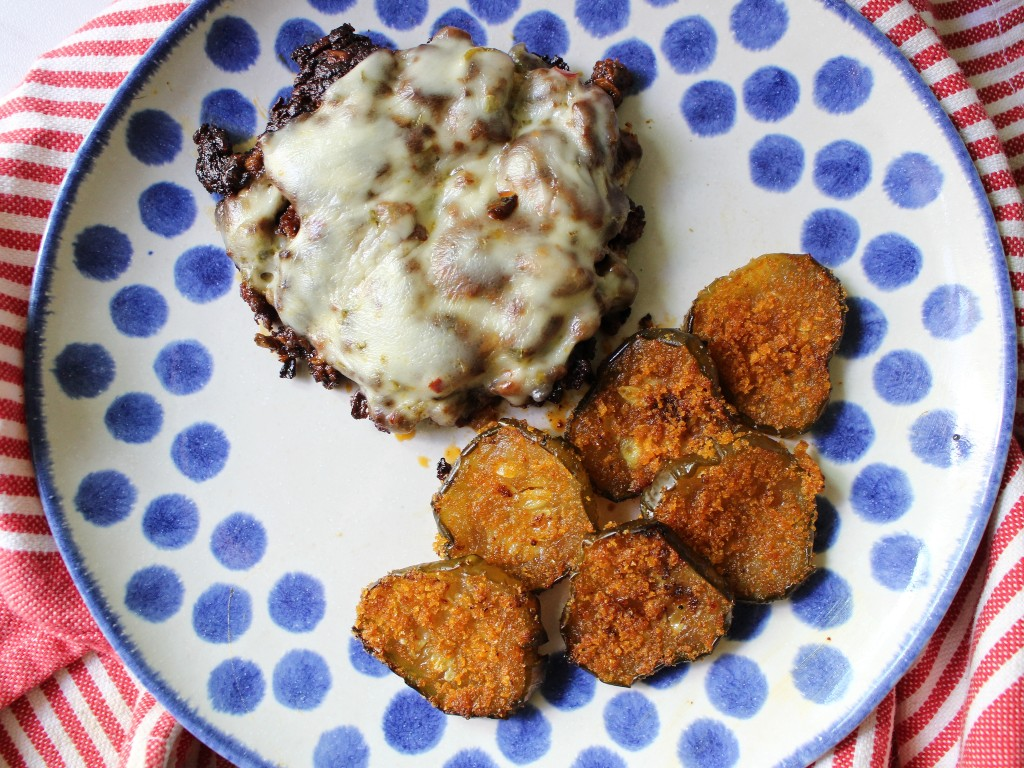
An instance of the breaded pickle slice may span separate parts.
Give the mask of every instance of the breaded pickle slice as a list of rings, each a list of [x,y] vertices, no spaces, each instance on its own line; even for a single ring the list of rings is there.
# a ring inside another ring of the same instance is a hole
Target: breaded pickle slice
[[[448,557],[476,554],[521,580],[529,590],[547,589],[579,560],[583,537],[594,532],[597,513],[591,485],[576,450],[568,443],[516,420],[504,419],[482,431],[465,449],[432,502],[440,533],[438,554]]]
[[[541,622],[537,598],[514,578],[476,556],[425,564],[392,572],[363,591],[353,630],[368,652],[386,664],[439,709],[448,714],[505,718],[521,706],[542,679],[544,658],[537,651],[547,637]]]
[[[667,467],[643,497],[641,507],[643,517],[667,524],[687,545],[707,559],[724,579],[738,600],[766,601],[782,597],[813,572],[813,544],[817,514],[816,495],[824,489],[823,475],[802,441],[791,454],[782,443],[752,431],[737,437],[731,444],[719,446],[715,458],[691,457]]]
[[[627,523],[593,537],[585,544],[583,561],[570,580],[570,596],[562,613],[562,633],[569,659],[609,684],[627,686],[666,667],[710,653],[719,638],[725,634],[731,622],[733,602],[720,578],[685,547],[665,525],[640,520]]]
[[[700,290],[688,314],[686,329],[707,341],[726,398],[755,426],[788,437],[806,431],[819,418],[831,394],[828,364],[842,337],[847,309],[845,290],[833,273],[808,255],[766,253]]]
[[[679,456],[708,450],[708,439],[727,440],[732,428],[729,408],[720,391],[714,366],[703,342],[693,335],[676,330],[655,328],[642,331],[629,338],[599,369],[595,385],[572,414],[566,436],[580,451],[584,465],[598,493],[616,501],[636,496],[651,483],[658,471],[669,461]]]

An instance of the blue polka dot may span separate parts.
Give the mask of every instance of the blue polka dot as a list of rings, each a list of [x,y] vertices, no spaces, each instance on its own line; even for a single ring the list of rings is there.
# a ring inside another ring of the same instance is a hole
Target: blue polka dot
[[[661,47],[663,53],[675,71],[682,74],[694,74],[707,68],[715,58],[717,50],[717,37],[711,24],[701,16],[688,16],[674,22],[668,26],[662,38]]]
[[[848,309],[843,337],[837,351],[840,356],[848,358],[862,358],[874,353],[879,348],[887,333],[888,322],[883,311],[871,300],[859,297],[848,297],[847,302]]]
[[[362,734],[355,726],[342,726],[326,732],[321,735],[314,750],[313,759],[314,768],[337,768],[341,766],[348,768],[368,768],[370,751]]]
[[[882,291],[891,291],[907,285],[917,278],[922,268],[923,258],[920,249],[911,241],[905,237],[896,233],[886,233],[873,238],[866,246],[863,258],[863,266],[868,279]]]
[[[126,143],[131,154],[142,163],[153,166],[170,163],[176,158],[183,145],[183,131],[177,121],[164,111],[153,109],[145,109],[132,114],[128,121],[126,129]]]
[[[215,66],[227,72],[241,72],[252,66],[259,57],[260,49],[259,37],[256,31],[245,19],[234,16],[225,16],[214,21],[207,33],[205,44],[206,55]]]
[[[181,608],[184,592],[184,588],[180,579],[174,571],[168,567],[155,565],[144,568],[133,574],[126,583],[125,598],[125,606],[133,613],[150,622],[159,623],[171,618]]]
[[[195,303],[201,304],[210,302],[226,294],[233,284],[235,269],[224,249],[215,246],[206,245],[189,248],[177,260],[174,267],[175,286],[184,297]]]
[[[631,38],[614,44],[605,51],[604,58],[617,59],[628,68],[633,77],[632,92],[640,92],[647,89],[657,77],[657,61],[653,50],[644,42],[637,38]]]
[[[144,285],[130,285],[119,290],[110,301],[111,320],[119,332],[128,337],[143,338],[153,336],[161,330],[168,319],[169,311],[167,301],[157,289]]]
[[[567,27],[560,17],[548,11],[542,10],[530,13],[522,17],[515,25],[513,32],[513,40],[518,43],[524,43],[528,50],[538,55],[547,56],[562,56],[567,52],[569,45],[569,35]]]
[[[799,84],[795,76],[787,70],[774,66],[766,66],[757,70],[745,80],[743,88],[743,99],[746,110],[755,119],[767,122],[776,122],[788,116],[795,108],[799,100],[800,92]]]
[[[322,28],[311,20],[303,18],[292,18],[285,21],[279,29],[275,38],[274,49],[277,60],[294,73],[300,69],[291,57],[293,51],[299,47],[307,45],[324,36],[324,32]]]
[[[850,57],[838,56],[825,62],[815,75],[814,88],[814,100],[818,107],[833,114],[849,114],[864,104],[870,95],[873,85],[873,76],[871,70],[860,62]]]
[[[497,764],[484,752],[479,749],[474,748],[463,750],[457,753],[444,764],[443,768],[497,768]]]
[[[802,146],[797,140],[785,135],[772,134],[764,137],[758,141],[750,151],[749,164],[752,181],[759,187],[769,191],[784,192],[791,190],[801,178],[804,166],[804,151]]]
[[[894,591],[904,591],[914,583],[922,583],[925,577],[922,554],[925,546],[921,540],[908,534],[897,534],[882,538],[872,546],[870,557],[872,577],[885,587]]]
[[[181,473],[193,481],[202,482],[211,479],[221,472],[226,464],[230,449],[230,444],[224,432],[214,425],[206,422],[200,422],[185,429],[175,437],[171,450],[172,461]]]
[[[260,561],[265,553],[267,545],[266,531],[262,523],[252,515],[242,512],[236,512],[221,521],[214,529],[211,536],[211,550],[215,558],[225,567],[232,570],[246,570]]]
[[[153,366],[156,375],[166,390],[174,395],[186,395],[200,391],[209,381],[212,375],[213,358],[203,345],[194,339],[169,343],[159,352]]]
[[[698,136],[716,136],[727,132],[735,125],[736,111],[736,96],[730,85],[720,81],[701,81],[690,86],[686,91],[681,102],[681,111],[691,131]]]
[[[838,626],[848,621],[852,614],[853,608],[852,589],[846,580],[829,569],[822,568],[813,573],[792,595],[793,613],[805,624],[818,629],[826,629]]]
[[[685,663],[681,663],[673,666],[666,667],[641,681],[645,684],[658,689],[667,689],[673,687],[681,681],[689,671],[690,665]]]
[[[684,768],[731,768],[738,763],[740,752],[738,740],[730,729],[721,722],[703,717],[695,721],[682,732],[678,747],[678,757]]]
[[[439,742],[445,729],[446,721],[444,715],[419,694],[410,689],[396,694],[386,708],[383,719],[383,729],[386,742],[397,751],[404,754],[416,754],[430,750]]]
[[[819,452],[825,457],[836,463],[851,463],[861,458],[875,440],[875,430],[868,414],[862,407],[854,403],[845,401],[834,401],[827,406],[823,414],[812,429]]]
[[[471,15],[462,9],[452,8],[441,15],[434,23],[431,29],[431,36],[435,35],[442,27],[450,26],[458,28],[470,34],[474,45],[487,46],[487,33],[483,26]]]
[[[577,756],[576,760],[572,763],[570,768],[627,768],[627,765],[623,758],[607,748],[599,746],[593,746],[585,749]]]
[[[115,399],[106,410],[104,421],[108,431],[115,439],[132,444],[141,444],[151,441],[159,432],[163,424],[163,409],[155,398],[148,394],[135,392],[122,395]]]
[[[953,412],[946,410],[937,410],[925,413],[912,424],[910,431],[910,443],[913,453],[927,464],[941,468],[946,468],[960,463],[969,457],[973,447],[970,439],[960,433],[957,428],[957,419]]]
[[[876,391],[882,399],[895,405],[906,405],[918,402],[926,396],[932,387],[932,375],[927,362],[923,356],[911,350],[897,350],[887,353],[876,365],[873,372],[873,383]]]
[[[384,24],[394,29],[404,30],[412,29],[422,23],[426,16],[428,8],[428,0],[374,0],[374,5],[377,15]]]
[[[768,690],[767,680],[757,664],[748,658],[732,654],[724,654],[712,663],[705,680],[705,689],[712,704],[723,713],[737,718],[748,719],[759,711],[767,698]]]
[[[296,649],[285,654],[275,667],[272,677],[272,687],[274,696],[277,701],[288,708],[302,711],[314,709],[322,703],[324,698],[331,687],[332,679],[328,665],[322,656],[310,650]]]
[[[848,688],[852,675],[852,667],[845,655],[834,647],[822,644],[808,644],[800,647],[797,652],[791,672],[796,687],[804,698],[818,704],[827,704],[840,698]]]
[[[817,520],[813,548],[814,552],[818,553],[827,551],[837,540],[841,524],[839,516],[835,506],[826,498],[820,495],[816,498],[817,514]]]
[[[137,490],[128,477],[115,470],[101,470],[86,475],[79,484],[74,500],[75,509],[89,522],[97,526],[106,527],[125,519],[131,512],[137,499]]]
[[[653,7],[665,7],[676,3],[679,0],[646,0],[647,3]]]
[[[860,236],[860,228],[855,218],[837,209],[820,209],[811,213],[802,225],[801,246],[803,250],[813,256],[818,262],[827,267],[834,268],[846,262],[854,255]]]
[[[251,100],[237,90],[226,88],[213,91],[203,98],[200,107],[200,123],[208,123],[224,130],[232,144],[241,144],[249,140],[256,133],[257,117],[256,107]]]
[[[375,30],[365,30],[360,33],[369,38],[373,44],[379,47],[396,50],[398,46],[391,38]]]
[[[334,14],[344,12],[355,5],[356,0],[309,0],[310,5],[317,10],[323,13],[330,14]]]
[[[771,606],[767,604],[739,602],[734,606],[732,621],[726,637],[730,639],[740,641],[752,640],[763,632],[771,615]]]
[[[618,31],[625,27],[629,20],[630,13],[629,0],[576,0],[575,7],[575,15],[580,24],[587,32],[596,37],[605,37]]]
[[[194,198],[190,191],[172,182],[159,182],[145,189],[139,197],[138,204],[139,212],[144,226],[153,233],[168,238],[174,237],[188,230],[195,221],[197,210]]]
[[[250,628],[252,621],[252,601],[247,591],[238,586],[226,584],[214,584],[203,592],[193,605],[192,622],[193,629],[198,637],[212,643],[222,644],[234,642]]]
[[[199,523],[199,510],[194,501],[182,494],[166,494],[153,499],[145,510],[142,521],[143,534],[152,544],[161,549],[180,549],[195,539]]]
[[[855,196],[865,189],[871,178],[871,156],[863,146],[848,140],[840,140],[824,146],[816,155],[813,176],[816,185],[821,192],[834,198],[846,200]]]
[[[72,399],[93,398],[107,390],[114,380],[116,367],[113,359],[104,347],[98,344],[70,343],[54,359],[53,373],[63,393]]]
[[[236,657],[226,660],[213,669],[208,679],[207,688],[208,697],[211,705],[216,711],[239,715],[254,711],[264,697],[266,684],[262,672],[256,663]]]
[[[590,702],[594,695],[596,687],[596,679],[592,674],[569,661],[566,655],[560,653],[549,657],[546,674],[541,689],[546,700],[561,710],[572,710],[583,706]]]
[[[322,582],[313,576],[299,572],[285,574],[275,583],[270,592],[268,602],[270,616],[276,625],[291,632],[301,633],[313,630],[323,618],[326,608],[325,592]]]
[[[980,321],[981,317],[980,303],[972,291],[964,286],[956,284],[938,286],[926,298],[922,307],[922,321],[929,333],[936,338],[950,340],[959,338],[973,331]]]
[[[650,745],[658,735],[660,724],[657,709],[646,696],[638,692],[632,691],[618,694],[604,706],[604,726],[610,738],[620,746],[631,751],[637,751]]]
[[[475,15],[486,22],[492,24],[499,24],[509,20],[518,9],[520,4],[520,0],[469,0],[469,6]]]
[[[551,724],[537,708],[530,704],[526,705],[510,718],[497,722],[497,741],[499,749],[505,757],[517,764],[523,764],[535,761],[547,753],[551,746]]]
[[[934,201],[940,193],[943,181],[942,170],[928,157],[922,153],[911,152],[902,155],[894,160],[888,167],[883,183],[883,187],[889,197],[897,206],[907,209],[919,209]]]
[[[784,4],[778,0],[741,0],[732,10],[730,17],[730,27],[737,42],[746,49],[756,51],[768,49],[777,43],[786,32],[788,25],[788,13]]]
[[[851,504],[855,512],[868,521],[876,523],[887,523],[899,519],[910,509],[914,498],[913,490],[907,473],[898,467],[880,463],[866,465],[853,480],[851,491]]]
[[[390,670],[386,665],[367,652],[360,641],[354,637],[349,637],[348,658],[354,669],[360,673],[368,676],[377,678],[387,676]]]
[[[79,232],[73,243],[73,261],[80,273],[89,278],[101,281],[111,281],[121,276],[127,269],[130,264],[133,252],[132,246],[128,237],[118,229],[105,225],[93,225]]]

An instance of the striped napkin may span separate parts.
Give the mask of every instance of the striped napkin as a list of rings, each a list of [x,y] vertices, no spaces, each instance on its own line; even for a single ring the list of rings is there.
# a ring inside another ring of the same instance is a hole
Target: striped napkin
[[[22,352],[30,284],[43,232],[59,185],[96,118],[136,61],[188,3],[153,0],[119,0],[54,50],[43,55],[15,92],[0,102],[0,763],[11,766],[226,766],[230,764],[186,732],[126,670],[96,627],[62,563],[42,512],[30,458],[23,405]],[[1015,768],[1024,764],[1024,455],[1014,439],[990,526],[951,608],[915,665],[855,731],[814,765],[823,767],[952,766]],[[1017,309],[1018,337],[1024,327],[1024,108],[1024,6],[1023,0],[846,0],[893,41],[929,84],[962,136],[989,195],[1002,240]],[[1015,435],[1024,437],[1024,394],[1019,391]]]

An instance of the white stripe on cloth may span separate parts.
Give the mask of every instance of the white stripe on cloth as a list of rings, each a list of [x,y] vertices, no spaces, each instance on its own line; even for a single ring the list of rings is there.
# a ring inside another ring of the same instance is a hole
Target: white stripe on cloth
[[[54,553],[58,551],[53,536],[48,534],[37,534],[15,533],[0,530],[0,549],[6,550],[10,552],[37,553]]]

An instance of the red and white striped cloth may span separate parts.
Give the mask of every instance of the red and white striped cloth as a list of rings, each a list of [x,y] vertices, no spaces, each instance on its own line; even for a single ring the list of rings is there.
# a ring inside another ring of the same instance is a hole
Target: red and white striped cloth
[[[118,0],[56,49],[43,55],[15,92],[0,102],[0,763],[11,766],[227,766],[226,762],[186,732],[124,668],[96,627],[62,563],[43,515],[29,457],[22,388],[22,352],[30,284],[42,235],[59,185],[93,122],[136,61],[188,3],[153,0]],[[946,617],[916,663],[876,710],[816,766],[836,768],[932,767],[1017,768],[1024,765],[1024,455],[1017,440],[1024,438],[1024,391],[1019,389],[1015,432],[999,498],[984,541]],[[933,90],[965,141],[988,193],[999,226],[1014,295],[1019,340],[1024,337],[1024,101],[1024,0],[847,0],[899,47]]]

